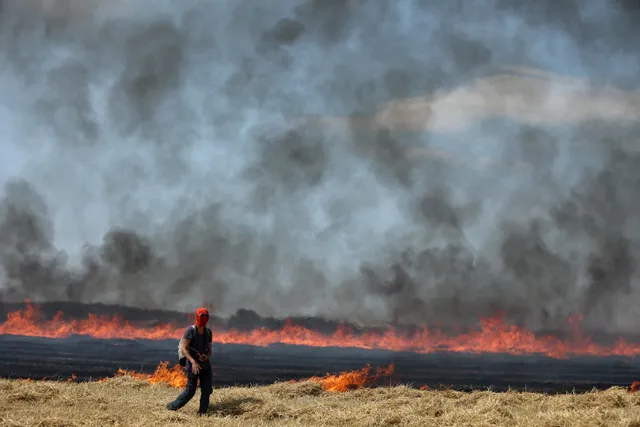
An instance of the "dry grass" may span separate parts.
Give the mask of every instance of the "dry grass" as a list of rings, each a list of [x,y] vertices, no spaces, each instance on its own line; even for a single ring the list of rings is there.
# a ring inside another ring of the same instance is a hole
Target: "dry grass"
[[[326,392],[315,382],[283,383],[260,387],[214,389],[208,417],[195,417],[200,391],[186,407],[177,412],[167,411],[165,404],[176,397],[180,390],[163,385],[150,385],[147,381],[118,376],[103,383],[65,383],[0,380],[0,426],[60,427],[67,426],[204,426],[208,425],[253,427],[264,426],[486,426],[533,426],[540,427],[582,426],[615,426],[640,427],[640,393],[629,394],[622,388],[584,394],[549,396],[531,393],[512,393],[436,391],[421,391],[405,387],[365,389],[344,393]]]

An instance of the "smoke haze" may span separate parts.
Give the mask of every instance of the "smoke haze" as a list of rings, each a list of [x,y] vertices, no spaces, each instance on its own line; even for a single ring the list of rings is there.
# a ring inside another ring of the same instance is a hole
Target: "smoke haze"
[[[616,333],[636,331],[638,326],[640,207],[640,100],[639,11],[632,1],[543,1],[528,5],[510,1],[448,2],[347,0],[195,1],[0,0],[0,288],[7,298],[108,303],[190,310],[207,299],[223,317],[245,307],[267,316],[314,315],[374,324],[393,321],[466,325],[500,310],[510,320],[537,330],[562,325],[571,314],[582,314],[585,328]]]

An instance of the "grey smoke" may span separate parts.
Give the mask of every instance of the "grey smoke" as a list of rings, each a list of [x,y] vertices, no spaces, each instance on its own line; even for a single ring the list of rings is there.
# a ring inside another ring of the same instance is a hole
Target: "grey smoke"
[[[500,310],[510,321],[537,329],[562,327],[568,315],[583,314],[586,329],[633,333],[639,296],[640,178],[640,108],[637,9],[633,2],[559,1],[520,5],[510,1],[459,2],[308,0],[257,2],[39,0],[0,1],[0,207],[0,288],[10,299],[71,300],[190,310],[208,299],[224,317],[242,308],[273,316],[312,315],[370,323],[401,322],[464,325]]]

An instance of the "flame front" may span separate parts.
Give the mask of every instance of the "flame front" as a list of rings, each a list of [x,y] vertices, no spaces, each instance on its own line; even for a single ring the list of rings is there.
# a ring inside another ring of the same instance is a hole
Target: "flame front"
[[[375,375],[370,374],[371,366],[367,365],[360,370],[354,371],[342,372],[336,375],[332,375],[328,373],[323,377],[312,377],[307,380],[312,381],[319,382],[322,386],[324,390],[334,392],[344,392],[370,386],[380,379],[392,375],[395,369],[393,363],[386,368],[378,368]]]
[[[259,328],[250,331],[214,330],[214,342],[225,344],[246,344],[256,346],[267,346],[275,343],[321,347],[348,347],[429,353],[439,351],[481,353],[542,354],[556,358],[565,358],[570,355],[583,355],[606,356],[612,355],[635,356],[640,349],[640,345],[620,339],[612,345],[607,346],[594,343],[580,334],[576,319],[570,319],[574,337],[568,342],[552,336],[538,337],[530,330],[507,324],[500,317],[480,320],[480,329],[452,336],[424,327],[414,334],[407,336],[392,328],[384,332],[370,332],[358,334],[342,324],[334,333],[328,335],[288,322],[279,330]],[[9,313],[6,322],[0,325],[0,334],[61,338],[73,335],[83,335],[103,339],[149,339],[154,340],[179,339],[185,327],[166,324],[145,328],[137,327],[117,316],[101,317],[91,314],[85,319],[66,321],[60,311],[52,320],[41,321],[37,309],[28,304],[26,309]]]
[[[323,377],[312,377],[305,380],[312,381],[320,383],[324,390],[332,392],[344,392],[371,386],[380,379],[392,375],[394,371],[394,365],[392,364],[385,368],[377,368],[375,376],[370,374],[371,369],[370,364],[359,370],[344,372],[334,375],[328,373]],[[141,380],[145,380],[152,384],[165,384],[177,388],[184,388],[187,383],[187,377],[184,369],[178,365],[168,368],[168,362],[161,362],[153,374],[147,374],[121,369],[113,377],[128,376]],[[103,383],[109,379],[107,378],[98,381]]]

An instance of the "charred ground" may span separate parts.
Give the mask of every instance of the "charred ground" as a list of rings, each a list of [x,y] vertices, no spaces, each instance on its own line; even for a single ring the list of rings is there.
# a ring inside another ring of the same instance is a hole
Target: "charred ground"
[[[268,384],[280,381],[299,380],[328,373],[357,370],[368,364],[374,367],[385,367],[392,363],[396,366],[393,375],[381,380],[378,385],[408,384],[418,387],[426,384],[431,388],[443,387],[464,390],[478,390],[490,388],[495,391],[518,390],[541,391],[551,393],[582,392],[614,386],[629,386],[633,380],[640,377],[640,361],[622,357],[577,357],[561,360],[540,356],[518,356],[495,354],[478,355],[455,353],[418,354],[347,348],[325,348],[279,345],[256,347],[246,345],[214,344],[214,383],[217,387],[239,385]],[[119,368],[151,374],[162,361],[175,362],[177,340],[103,340],[77,336],[64,339],[51,339],[0,335],[0,377],[64,380],[75,377],[77,381],[96,380],[113,376]]]

